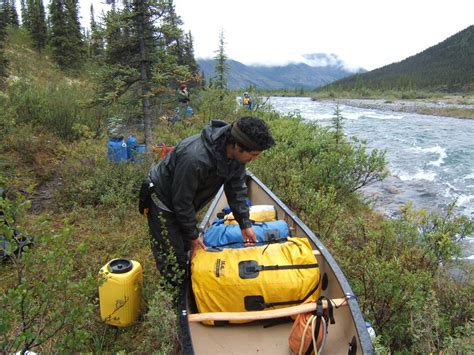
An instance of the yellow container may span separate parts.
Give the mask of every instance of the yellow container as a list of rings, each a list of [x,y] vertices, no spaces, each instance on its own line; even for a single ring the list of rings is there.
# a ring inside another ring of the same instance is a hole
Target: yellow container
[[[99,289],[100,311],[101,317],[106,323],[114,326],[123,327],[127,326],[135,322],[138,318],[140,312],[141,296],[141,290],[143,282],[143,273],[141,264],[137,261],[124,259],[113,259],[99,270]]]

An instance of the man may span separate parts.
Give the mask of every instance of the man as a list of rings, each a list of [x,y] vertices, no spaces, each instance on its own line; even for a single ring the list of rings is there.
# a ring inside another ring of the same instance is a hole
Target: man
[[[261,119],[254,117],[243,117],[231,124],[216,120],[205,126],[201,134],[189,137],[180,142],[160,163],[151,167],[148,177],[152,184],[150,208],[147,216],[151,235],[153,253],[160,273],[171,281],[176,273],[168,258],[171,248],[174,252],[179,269],[185,270],[187,259],[187,253],[190,249],[193,254],[198,247],[204,248],[203,237],[198,234],[196,214],[203,206],[213,198],[222,185],[233,213],[241,228],[243,240],[250,245],[257,241],[249,216],[249,209],[246,202],[247,194],[245,164],[256,159],[261,152],[271,147],[275,143],[267,126]]]
[[[190,106],[189,107],[190,97],[189,92],[186,84],[181,84],[177,92],[178,96],[178,105],[177,110],[179,111],[178,113],[178,117],[181,121],[182,120],[189,115],[190,117],[192,114],[192,110]]]
[[[243,98],[243,106],[247,108],[247,109],[251,109],[252,107],[252,102],[250,97],[248,93],[246,92],[245,91]]]

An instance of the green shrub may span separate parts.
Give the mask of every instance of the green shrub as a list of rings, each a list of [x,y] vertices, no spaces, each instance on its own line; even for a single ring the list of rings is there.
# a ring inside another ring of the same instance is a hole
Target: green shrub
[[[166,290],[159,286],[148,303],[149,309],[145,316],[144,326],[147,332],[145,341],[140,344],[139,352],[146,353],[151,352],[159,354],[174,354],[178,353],[179,337],[179,329],[175,301],[172,295]]]
[[[77,244],[75,249],[68,248],[71,242],[71,230],[66,228],[56,233],[51,232],[45,223],[42,227],[43,232],[36,231],[33,246],[25,247],[20,254],[12,254],[9,262],[2,265],[2,269],[9,268],[10,277],[3,282],[6,289],[0,296],[0,302],[2,309],[0,313],[0,348],[7,353],[22,351],[48,349],[54,352],[74,352],[82,348],[89,340],[91,336],[88,329],[95,310],[90,300],[97,281],[76,262],[88,251],[84,243]],[[26,206],[19,197],[16,204],[1,199],[0,207],[5,214],[0,221],[0,234],[7,238],[13,245],[14,228],[26,235],[27,233],[13,223],[13,211],[20,206]]]
[[[263,153],[261,157],[250,165],[249,169],[262,179],[291,208],[307,216],[306,220],[316,221],[317,232],[321,233],[323,237],[329,236],[345,205],[352,202],[352,193],[371,182],[383,179],[386,174],[384,153],[374,150],[369,153],[366,149],[364,143],[355,139],[348,141],[341,136],[341,127],[338,132],[333,132],[314,123],[307,123],[297,116],[284,119],[276,119],[271,112],[263,115],[269,123],[276,142],[275,147]]]
[[[101,126],[101,112],[96,109],[85,109],[80,103],[85,101],[90,93],[80,82],[71,80],[40,82],[33,79],[22,79],[11,84],[8,89],[8,93],[10,110],[14,116],[15,124],[25,124],[40,125],[61,137],[65,139],[70,139],[77,138],[77,135],[73,128],[75,124],[80,124],[88,126],[92,131],[96,132]]]
[[[236,97],[232,93],[224,92],[220,90],[212,88],[207,88],[201,92],[198,99],[194,101],[193,107],[208,121],[212,119],[221,119],[230,122],[238,118],[236,111],[237,104]]]
[[[139,189],[143,180],[154,157],[150,154],[140,161],[134,163],[130,162],[115,163],[107,160],[106,141],[83,140],[74,148],[75,153],[67,160],[59,173],[62,183],[58,187],[55,194],[56,206],[69,209],[75,206],[100,206],[108,208],[122,207],[125,214],[128,208],[124,207],[136,203]]]
[[[448,274],[443,272],[444,278],[442,283],[438,276],[443,269],[442,265],[450,265],[458,252],[458,238],[462,238],[472,230],[472,224],[463,218],[456,217],[450,210],[445,215],[429,214],[423,211],[414,211],[409,207],[404,210],[402,218],[398,220],[388,220],[379,225],[360,219],[348,222],[328,244],[337,260],[349,279],[353,290],[357,294],[361,308],[367,319],[371,321],[378,334],[382,335],[382,342],[393,351],[408,350],[419,353],[426,353],[443,349],[442,341],[446,338],[455,337],[455,329],[466,324],[474,315],[469,306],[451,307],[452,302],[463,302],[460,296],[473,287],[459,286],[453,288],[465,291],[452,294],[451,289],[453,282]],[[454,299],[450,300],[451,293]]]

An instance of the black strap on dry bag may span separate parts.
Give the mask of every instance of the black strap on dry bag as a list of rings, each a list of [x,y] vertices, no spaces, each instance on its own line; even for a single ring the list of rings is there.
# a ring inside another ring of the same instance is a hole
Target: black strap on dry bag
[[[270,265],[272,266],[258,265],[257,260],[248,260],[239,262],[239,276],[243,279],[258,278],[259,273],[263,271],[288,270],[289,269],[300,269],[317,268],[320,266],[316,263],[310,264],[284,265]],[[306,301],[318,288],[322,278],[320,276],[316,284],[303,299],[286,301],[280,302],[266,303],[262,295],[246,296],[244,298],[245,309],[249,311],[262,310],[266,308],[296,304],[300,304]]]

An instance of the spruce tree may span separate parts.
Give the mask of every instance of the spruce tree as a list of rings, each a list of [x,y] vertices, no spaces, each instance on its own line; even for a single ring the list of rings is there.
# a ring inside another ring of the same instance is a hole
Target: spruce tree
[[[45,15],[45,10],[43,0],[29,0],[28,3],[29,27],[29,31],[36,49],[40,51],[46,46],[47,38],[47,29]]]
[[[176,61],[180,65],[184,64],[183,31],[180,27],[183,23],[180,17],[176,15],[174,3],[171,1],[167,2],[164,2],[165,9],[163,21],[162,25],[160,27],[161,32],[163,35],[163,44],[167,49],[168,54],[175,57]]]
[[[164,101],[170,101],[170,96],[175,97],[179,81],[188,81],[191,75],[189,68],[179,64],[184,58],[179,54],[182,43],[182,29],[176,28],[180,21],[174,12],[174,7],[171,0],[134,0],[125,2],[120,9],[116,8],[108,12],[105,18],[106,47],[105,63],[100,80],[100,89],[97,100],[103,104],[127,102],[126,109],[130,107],[130,103],[137,101],[137,95],[141,103],[140,114],[145,126],[145,143],[149,148],[152,143],[152,135],[151,128],[152,122],[153,106],[161,106]]]
[[[29,4],[31,0],[21,0],[21,13],[22,23],[22,27],[28,31],[32,30],[31,29],[30,23]]]
[[[85,53],[83,44],[78,12],[78,0],[52,0],[49,6],[50,12],[51,36],[50,41],[53,51],[53,56],[56,62],[64,69],[78,69],[82,65]]]
[[[224,91],[227,89],[227,75],[229,68],[227,62],[227,57],[225,53],[225,39],[224,32],[222,29],[219,35],[219,47],[217,51],[217,54],[215,58],[215,65],[214,70],[215,76],[213,79],[213,85],[218,89]]]
[[[2,0],[0,3],[1,11],[3,19],[4,17],[5,26],[11,25],[10,26],[18,27],[19,25],[18,14],[17,15],[15,0]]]
[[[89,51],[89,56],[96,59],[102,57],[104,50],[104,43],[103,30],[100,24],[95,21],[93,4],[91,4],[90,9],[90,28]]]
[[[0,88],[2,88],[5,81],[5,79],[8,75],[7,69],[8,63],[7,59],[5,57],[4,53],[4,49],[6,33],[7,21],[7,17],[5,14],[5,2],[0,1]]]
[[[129,5],[124,5],[123,9],[116,9],[114,8],[106,14],[104,21],[105,21],[105,38],[106,44],[105,59],[107,64],[112,65],[134,66],[136,61],[136,54],[139,50],[137,37],[132,35],[135,34],[132,9]]]
[[[183,64],[187,66],[190,70],[193,75],[196,79],[198,85],[202,85],[203,78],[199,73],[199,68],[195,58],[194,52],[193,39],[190,31],[184,35],[183,54]]]

